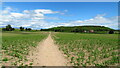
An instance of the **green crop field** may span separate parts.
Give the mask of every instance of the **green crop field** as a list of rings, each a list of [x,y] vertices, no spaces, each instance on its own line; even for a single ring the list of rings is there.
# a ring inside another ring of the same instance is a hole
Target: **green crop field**
[[[48,34],[47,33],[37,32],[3,32],[2,35],[2,43],[3,41],[2,45],[3,59],[2,57],[3,64],[6,64],[7,62],[11,64],[12,65],[16,65],[20,63],[22,63],[19,65],[21,65],[25,64],[21,62],[24,61],[28,61],[26,57],[27,56],[29,52],[31,47],[36,47],[36,46],[38,43],[39,42],[47,37]]]
[[[108,66],[117,65],[119,63],[118,54],[118,34],[87,34],[71,33],[55,33],[52,35],[54,39],[59,46],[60,50],[63,51],[63,52],[66,56],[68,58],[69,62],[76,66]]]

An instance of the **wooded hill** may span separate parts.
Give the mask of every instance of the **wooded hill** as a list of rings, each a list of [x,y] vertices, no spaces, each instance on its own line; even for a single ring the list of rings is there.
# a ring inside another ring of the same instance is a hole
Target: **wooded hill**
[[[55,27],[47,29],[41,29],[41,31],[49,31],[62,32],[75,32],[88,33],[94,33],[108,31],[113,31],[115,30],[108,27],[102,26],[70,26],[72,27],[68,26],[69,27],[65,26],[61,26],[59,27]]]

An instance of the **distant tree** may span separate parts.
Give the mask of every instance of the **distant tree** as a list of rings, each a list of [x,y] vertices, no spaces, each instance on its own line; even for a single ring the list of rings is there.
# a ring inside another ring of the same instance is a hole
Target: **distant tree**
[[[8,28],[12,28],[10,24],[9,24],[5,27]]]
[[[11,25],[7,25],[6,27],[6,31],[12,31],[12,29]]]
[[[28,31],[27,27],[25,30]]]
[[[15,30],[15,29],[11,27],[12,26],[8,24],[5,28],[2,28],[3,31],[11,31]]]
[[[31,28],[27,28],[24,30],[28,31],[33,30]]]
[[[107,27],[101,26],[76,26],[70,27],[72,26],[68,27],[70,26],[66,27],[68,26],[61,26],[59,27],[55,27],[47,29],[41,29],[41,31],[49,31],[62,32],[85,32],[89,33],[89,31],[93,32],[94,33],[102,31],[108,31],[113,29]]]
[[[80,30],[76,28],[71,32],[80,32]]]
[[[16,28],[12,28],[13,32],[15,29]]]
[[[60,31],[56,29],[53,31],[57,32]]]
[[[24,27],[21,26],[20,29],[20,31],[24,31]]]
[[[28,27],[28,31],[31,31],[33,29],[29,28]]]
[[[114,32],[115,31],[111,30],[110,29],[109,34],[114,34]]]
[[[43,29],[39,30],[42,31],[43,31]]]

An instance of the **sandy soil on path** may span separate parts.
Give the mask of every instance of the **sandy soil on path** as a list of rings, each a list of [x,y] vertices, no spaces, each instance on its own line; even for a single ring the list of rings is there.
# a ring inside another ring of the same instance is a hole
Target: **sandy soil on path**
[[[33,59],[33,65],[31,66],[70,66],[70,64],[68,64],[67,60],[66,60],[61,52],[60,52],[58,47],[57,46],[56,44],[55,46],[53,39],[51,38],[51,34],[48,34],[50,35],[46,38],[48,39],[46,39],[40,43],[36,49],[35,50],[34,52],[33,50],[33,54],[31,54],[29,58]]]

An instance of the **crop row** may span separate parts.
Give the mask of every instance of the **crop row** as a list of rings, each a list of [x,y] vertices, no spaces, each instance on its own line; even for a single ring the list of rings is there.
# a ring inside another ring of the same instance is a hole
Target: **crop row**
[[[38,43],[39,42],[44,39],[47,35],[48,34],[36,33],[30,33],[32,34],[28,33],[17,33],[19,34],[11,33],[3,33],[2,40],[3,43],[2,44],[3,60],[2,58],[3,64],[14,65],[19,65],[17,64],[21,65],[25,64],[23,63],[29,60],[25,57],[28,55],[31,48],[32,47],[36,47]],[[12,64],[7,64],[10,63]],[[19,64],[20,63],[22,64]]]
[[[52,35],[54,36],[53,37],[56,42],[57,45],[58,43],[60,50],[62,50],[63,51],[65,55],[67,55],[68,60],[70,60],[70,63],[76,66],[102,66],[117,65],[119,63],[118,50],[118,35],[114,34],[108,35],[110,34],[86,34],[64,33],[56,33]]]

